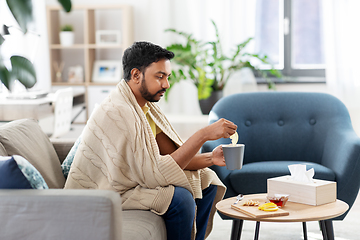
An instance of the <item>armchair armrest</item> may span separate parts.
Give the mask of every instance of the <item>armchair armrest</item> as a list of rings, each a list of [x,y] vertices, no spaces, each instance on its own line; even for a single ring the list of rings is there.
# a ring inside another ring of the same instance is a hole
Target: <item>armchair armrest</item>
[[[337,184],[337,194],[338,198],[348,203],[351,209],[351,207],[357,196],[360,185],[360,139],[353,130],[338,129],[333,131],[328,132],[327,140],[324,147],[324,152],[322,160],[322,164],[335,172]]]
[[[1,234],[4,239],[84,239],[106,239],[110,240],[121,239],[122,227],[121,220],[122,216],[120,195],[116,192],[105,190],[67,190],[51,189],[49,190],[0,190],[0,225],[2,229]]]
[[[51,138],[50,140],[53,145],[61,163],[64,161],[67,155],[74,144],[76,140],[77,139],[68,138],[70,139],[63,139]]]

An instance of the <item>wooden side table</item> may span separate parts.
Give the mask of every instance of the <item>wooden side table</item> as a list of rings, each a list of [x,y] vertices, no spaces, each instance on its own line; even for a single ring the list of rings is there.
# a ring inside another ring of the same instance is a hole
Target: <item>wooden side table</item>
[[[322,225],[321,227],[324,240],[329,240],[326,231],[325,221],[341,215],[347,211],[349,207],[348,204],[340,200],[336,200],[335,202],[317,206],[313,206],[309,205],[291,202],[287,202],[285,206],[281,209],[288,211],[290,215],[283,216],[260,218],[255,218],[231,208],[231,205],[236,201],[236,197],[232,197],[218,202],[216,206],[217,210],[223,214],[239,220],[233,225],[231,239],[240,239],[241,235],[243,220],[257,221],[254,239],[257,240],[258,238],[260,227],[260,222],[302,222],[304,231],[304,239],[307,240],[306,225],[306,221],[319,221]],[[260,204],[266,201],[266,194],[253,194],[251,195],[245,195],[243,200],[237,204],[241,204],[245,201],[250,200],[259,201]]]

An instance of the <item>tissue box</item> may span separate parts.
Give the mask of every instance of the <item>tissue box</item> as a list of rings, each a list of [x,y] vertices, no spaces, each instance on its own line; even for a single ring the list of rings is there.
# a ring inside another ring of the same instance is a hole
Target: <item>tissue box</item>
[[[324,204],[336,201],[336,182],[314,179],[314,183],[308,183],[296,182],[291,180],[290,175],[285,176],[277,177],[267,179],[267,190],[268,194],[289,194],[289,200],[287,201],[311,205],[315,206]]]

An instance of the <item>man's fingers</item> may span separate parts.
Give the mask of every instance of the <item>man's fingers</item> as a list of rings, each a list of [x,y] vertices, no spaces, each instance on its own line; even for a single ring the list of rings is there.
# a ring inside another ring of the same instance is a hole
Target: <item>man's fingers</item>
[[[222,137],[224,138],[228,138],[235,133],[237,129],[237,125],[230,121],[226,119],[222,118],[218,120],[214,126],[222,128]]]

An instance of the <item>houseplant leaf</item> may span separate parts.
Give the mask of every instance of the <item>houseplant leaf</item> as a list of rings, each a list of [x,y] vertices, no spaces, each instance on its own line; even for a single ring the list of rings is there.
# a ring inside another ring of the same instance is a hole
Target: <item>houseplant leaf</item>
[[[222,56],[222,49],[221,45],[219,32],[216,24],[212,19],[211,21],[214,27],[215,31],[216,38],[216,42],[214,42],[214,49],[216,52],[216,54],[220,54],[218,55]]]
[[[12,72],[14,76],[14,78],[20,81],[26,88],[30,88],[34,86],[36,82],[36,73],[34,68],[31,62],[27,59],[21,56],[13,56],[9,59],[11,60],[12,68]]]
[[[3,61],[0,57],[0,83],[2,82],[8,90],[9,88],[10,90],[10,87],[12,79],[11,72],[8,71],[8,70],[3,63]]]
[[[70,12],[72,7],[72,5],[71,0],[58,0],[58,2],[62,5],[63,9],[67,12]]]
[[[253,41],[253,38],[249,37],[251,38],[249,38],[243,42],[237,45],[236,46],[236,50],[232,58],[232,61],[236,61],[234,60],[239,56],[241,52],[252,39]]]
[[[27,24],[32,21],[32,1],[30,0],[6,0],[8,6],[12,14],[18,23],[23,33],[27,33]]]
[[[0,35],[0,45],[2,45],[2,44],[5,40],[1,34]]]
[[[167,47],[167,50],[171,51],[175,54],[174,61],[178,64],[184,66],[190,65],[194,65],[196,61],[194,58],[195,58],[194,54],[192,52],[191,47],[188,43],[186,46],[184,46],[180,44],[174,44]]]
[[[206,72],[202,69],[198,67],[196,70],[197,70],[199,74],[198,79],[198,87],[197,85],[198,91],[198,98],[199,100],[206,99],[211,96],[213,82],[214,80],[206,77]]]

